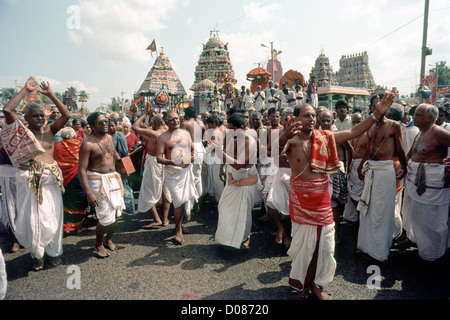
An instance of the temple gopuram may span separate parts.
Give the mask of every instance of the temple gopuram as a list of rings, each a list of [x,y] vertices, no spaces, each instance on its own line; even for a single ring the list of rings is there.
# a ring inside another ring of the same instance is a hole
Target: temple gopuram
[[[195,70],[195,80],[190,89],[194,92],[194,104],[199,113],[206,111],[208,102],[215,89],[219,90],[228,82],[237,83],[231,62],[227,44],[225,44],[219,39],[217,30],[215,30],[210,32],[210,38],[205,45],[203,43],[203,49],[198,61],[198,64]]]
[[[315,64],[310,73],[310,78],[316,77],[318,87],[324,87],[332,85],[339,85],[336,79],[336,75],[333,71],[331,64],[330,66],[329,58],[325,55],[323,50],[321,50],[320,56],[316,59]]]
[[[369,59],[367,52],[366,51],[358,54],[343,55],[339,61],[340,69],[337,75],[338,82],[343,86],[360,88],[364,88],[370,90],[374,89],[376,85],[368,63]]]
[[[154,65],[148,73],[142,84],[136,94],[140,96],[144,96],[149,97],[149,101],[160,89],[164,88],[170,97],[171,101],[171,109],[176,108],[184,99],[187,94],[178,76],[172,67],[169,59],[162,49],[160,53],[156,59]]]
[[[340,70],[335,73],[330,64],[329,59],[324,53],[322,49],[320,54],[316,60],[310,74],[310,78],[315,77],[318,85],[318,91],[319,105],[324,106],[331,110],[335,110],[335,102],[340,99],[344,99],[349,101],[350,105],[366,110],[368,106],[370,94],[369,90],[375,87],[372,75],[368,66],[368,57],[366,52],[360,55],[343,56],[340,60]]]

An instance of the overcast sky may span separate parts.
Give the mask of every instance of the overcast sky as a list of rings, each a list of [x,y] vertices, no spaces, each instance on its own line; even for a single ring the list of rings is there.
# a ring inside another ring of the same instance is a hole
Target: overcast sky
[[[154,63],[156,56],[146,49],[155,38],[159,52],[162,46],[189,96],[193,94],[189,89],[194,81],[194,74],[202,47],[209,40],[211,30],[217,29],[221,40],[228,45],[232,63],[239,86],[249,84],[245,79],[246,73],[268,59],[270,51],[260,45],[274,43],[275,49],[283,51],[279,56],[285,71],[293,69],[303,73],[307,78],[322,49],[329,58],[334,71],[339,71],[339,59],[344,55],[368,51],[369,64],[376,83],[383,86],[399,88],[401,94],[408,94],[416,89],[419,82],[423,28],[424,0],[320,0],[314,1],[292,0],[98,0],[41,0],[0,0],[0,30],[2,34],[0,48],[0,88],[23,85],[29,75],[50,82],[54,91],[62,92],[71,86],[89,93],[88,109],[93,110],[103,103],[110,103],[112,97],[123,97],[129,99],[140,86]],[[450,2],[446,0],[430,0],[427,46],[433,49],[433,54],[427,57],[427,72],[437,61],[446,61],[450,66]]]

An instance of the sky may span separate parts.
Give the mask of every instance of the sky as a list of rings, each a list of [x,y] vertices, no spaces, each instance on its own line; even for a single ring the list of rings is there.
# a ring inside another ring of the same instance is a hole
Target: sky
[[[238,86],[250,86],[245,75],[260,64],[264,67],[270,51],[261,44],[283,51],[278,57],[285,71],[292,69],[301,72],[307,79],[321,50],[329,59],[334,72],[338,71],[340,56],[368,51],[369,65],[377,85],[399,88],[400,94],[408,95],[418,88],[420,74],[425,0],[318,0],[314,1],[294,0],[101,0],[0,0],[0,88],[21,86],[31,74],[39,81],[48,81],[55,92],[63,92],[71,86],[89,93],[89,99],[86,105],[90,111],[110,102],[113,96],[131,100],[155,62],[156,54],[146,50],[154,38],[159,53],[162,47],[189,96],[194,94],[189,89],[195,81],[194,73],[204,44],[209,40],[211,30],[218,30],[218,36],[228,47]],[[450,63],[450,0],[430,0],[426,46],[434,51],[426,60],[426,73],[439,61]]]

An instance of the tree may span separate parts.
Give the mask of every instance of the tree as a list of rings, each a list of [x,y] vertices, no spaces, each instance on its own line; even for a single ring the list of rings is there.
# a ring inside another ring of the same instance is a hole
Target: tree
[[[446,61],[440,61],[434,68],[430,69],[430,72],[432,72],[436,74],[438,81],[438,86],[450,85],[450,68],[446,65]],[[436,70],[436,66],[437,68],[437,73]]]
[[[5,104],[16,94],[16,90],[13,88],[3,88],[0,92],[0,103]]]
[[[78,97],[87,100],[89,99],[89,95],[85,90],[81,90],[78,94]]]
[[[110,109],[111,111],[116,112],[121,110],[121,106],[122,106],[120,101],[122,100],[118,97],[117,98],[113,97],[111,100]]]

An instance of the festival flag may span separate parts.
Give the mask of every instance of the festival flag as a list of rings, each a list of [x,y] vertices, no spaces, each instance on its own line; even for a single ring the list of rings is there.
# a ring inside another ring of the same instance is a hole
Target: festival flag
[[[152,42],[146,50],[151,50],[151,54],[156,51],[156,43],[154,38]],[[153,55],[152,56],[153,58]]]

